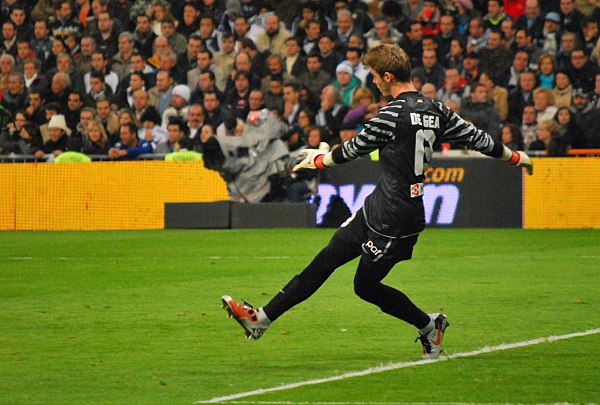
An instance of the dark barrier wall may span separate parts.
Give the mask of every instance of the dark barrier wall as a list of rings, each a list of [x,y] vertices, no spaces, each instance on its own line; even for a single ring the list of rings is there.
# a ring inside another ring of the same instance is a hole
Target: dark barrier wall
[[[424,191],[424,200],[426,219],[429,227],[522,227],[522,172],[496,159],[486,158],[473,158],[437,157],[432,160],[432,166],[427,170]],[[355,161],[328,169],[323,171],[319,188],[321,203],[317,212],[317,223],[321,222],[331,196],[340,195],[353,213],[363,205],[365,199],[374,189],[379,171],[378,164],[365,157]]]

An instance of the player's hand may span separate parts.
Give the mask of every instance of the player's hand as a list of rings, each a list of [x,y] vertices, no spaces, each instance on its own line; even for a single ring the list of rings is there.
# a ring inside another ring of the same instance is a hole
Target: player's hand
[[[509,161],[509,164],[518,166],[519,167],[523,167],[527,171],[528,175],[533,175],[533,163],[531,159],[525,152],[519,151],[513,151],[512,154],[513,155]]]
[[[324,168],[322,161],[326,151],[318,149],[307,149],[300,153],[299,155],[294,166],[293,165],[292,171],[295,172],[301,169],[320,169]]]

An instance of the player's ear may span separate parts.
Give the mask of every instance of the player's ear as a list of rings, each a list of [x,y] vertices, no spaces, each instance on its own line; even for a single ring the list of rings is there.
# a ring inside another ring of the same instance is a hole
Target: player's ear
[[[391,73],[386,71],[387,72],[384,72],[383,78],[386,83],[390,83],[394,81],[395,80],[395,76]]]

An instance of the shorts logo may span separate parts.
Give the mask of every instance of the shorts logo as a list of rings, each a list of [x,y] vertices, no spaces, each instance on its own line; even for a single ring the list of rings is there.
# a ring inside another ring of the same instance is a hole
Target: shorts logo
[[[374,244],[370,239],[368,242],[366,242],[363,246],[368,250],[374,255],[377,256],[381,254],[382,252],[383,251],[376,246]]]

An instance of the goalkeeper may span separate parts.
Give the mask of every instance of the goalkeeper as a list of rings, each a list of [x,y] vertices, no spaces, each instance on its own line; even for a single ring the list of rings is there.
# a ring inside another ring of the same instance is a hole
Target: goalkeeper
[[[364,57],[364,63],[371,69],[375,83],[383,95],[394,98],[365,124],[363,131],[331,152],[310,149],[301,154],[293,170],[321,169],[348,162],[379,148],[380,154],[380,174],[377,187],[366,200],[364,206],[346,221],[336,232],[329,243],[301,273],[297,275],[264,307],[255,308],[247,303],[238,303],[226,294],[221,300],[229,315],[236,319],[245,330],[247,337],[258,339],[270,325],[289,309],[310,297],[338,267],[360,256],[354,280],[354,290],[359,297],[379,307],[383,312],[411,324],[418,330],[424,358],[437,358],[442,350],[443,337],[448,323],[446,315],[438,313],[428,314],[418,307],[402,292],[381,282],[397,262],[410,259],[419,234],[425,227],[424,207],[422,202],[424,174],[432,155],[434,142],[450,142],[504,161],[512,165],[525,168],[528,174],[533,174],[532,160],[524,153],[512,151],[486,133],[467,122],[440,102],[429,99],[418,93],[410,81],[411,66],[409,56],[397,45],[383,44],[371,49]]]

